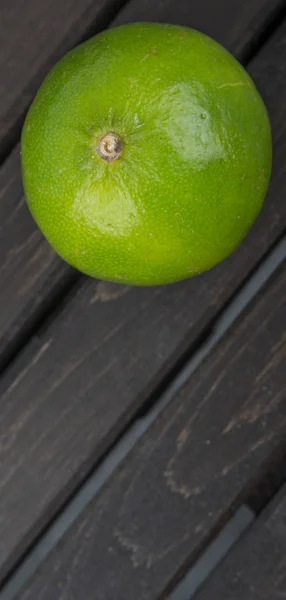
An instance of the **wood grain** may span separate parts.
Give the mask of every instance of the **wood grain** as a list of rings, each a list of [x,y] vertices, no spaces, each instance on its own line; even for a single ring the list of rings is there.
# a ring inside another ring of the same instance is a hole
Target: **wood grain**
[[[286,580],[286,488],[285,485],[258,519],[249,532],[239,543],[222,564],[209,579],[201,592],[196,596],[196,600],[276,600],[285,598]]]
[[[100,494],[93,500],[58,546],[53,551],[17,600],[84,600],[122,598],[126,600],[153,600],[168,596],[167,591],[198,555],[205,542],[243,499],[248,488],[263,469],[263,464],[285,439],[286,413],[285,397],[286,393],[286,272],[285,263],[266,288],[245,312],[227,335],[167,407],[110,479]]]
[[[85,35],[95,33],[108,24],[116,12],[123,4],[124,0],[54,0],[46,0],[42,3],[35,0],[13,0],[13,2],[2,1],[0,9],[1,30],[0,47],[0,158],[10,146],[15,143],[15,135],[18,136],[24,113],[43,79],[53,64],[74,45],[80,41]]]
[[[251,233],[235,254],[222,264],[205,275],[173,286],[147,289],[127,288],[86,279],[57,315],[52,315],[50,321],[38,332],[2,378],[0,385],[0,504],[1,508],[0,531],[0,559],[1,575],[5,574],[97,462],[135,415],[150,399],[180,361],[186,351],[209,325],[222,306],[233,294],[261,259],[269,247],[281,233],[285,225],[285,139],[282,134],[285,121],[286,91],[284,72],[285,54],[285,28],[283,27],[252,63],[251,71],[264,93],[273,118],[276,157],[271,191],[264,208]],[[272,79],[269,87],[269,72]]]

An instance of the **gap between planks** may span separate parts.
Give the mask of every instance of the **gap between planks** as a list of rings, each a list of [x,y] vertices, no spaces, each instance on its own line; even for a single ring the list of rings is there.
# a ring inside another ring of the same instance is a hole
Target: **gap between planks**
[[[286,538],[285,534],[286,522],[286,485],[284,484],[235,547],[231,550],[221,564],[208,579],[196,597],[199,600],[227,599],[240,600],[247,598],[247,600],[262,599],[279,599],[285,598],[286,569],[285,564]]]
[[[227,522],[222,528],[217,535],[204,549],[199,557],[181,580],[166,597],[170,600],[192,600],[204,584],[208,585],[208,581],[220,565],[221,565],[231,552],[236,544],[240,542],[246,532],[251,534],[252,529],[260,518],[285,487],[286,481],[286,473],[285,469],[286,457],[286,446],[283,442],[269,459],[263,466],[263,474],[257,478],[246,497],[243,504]]]
[[[255,519],[255,515],[247,506],[243,505],[238,510],[232,518],[226,523],[217,536],[206,548],[200,557],[183,578],[170,595],[168,595],[169,600],[192,600],[201,586],[206,583],[209,577],[228,555],[235,545],[251,527]]]
[[[216,320],[209,336],[196,351],[155,404],[144,416],[136,419],[119,441],[115,443],[100,464],[81,486],[80,490],[76,492],[52,523],[27,552],[25,556],[7,579],[0,591],[0,600],[12,600],[20,591],[43,561],[69,529],[84,509],[95,497],[109,478],[143,435],[155,421],[183,385],[230,328],[233,323],[251,302],[269,279],[286,258],[286,236],[283,237],[247,281],[222,313]]]
[[[64,294],[63,293],[63,295],[64,295]],[[48,310],[48,309],[47,308],[47,310]],[[135,443],[135,442],[134,441],[134,443]],[[133,445],[133,444],[132,443],[132,445]]]
[[[274,7],[273,12],[268,15],[268,19],[265,24],[263,29],[252,39],[242,52],[240,61],[243,65],[247,64],[252,60],[262,47],[270,39],[272,35],[279,26],[286,16],[286,5],[285,0],[281,0],[280,4],[278,6]]]

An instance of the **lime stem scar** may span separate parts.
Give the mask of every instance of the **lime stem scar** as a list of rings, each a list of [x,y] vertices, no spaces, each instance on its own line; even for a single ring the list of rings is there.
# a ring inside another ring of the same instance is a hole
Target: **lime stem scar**
[[[96,149],[100,157],[105,160],[109,162],[119,159],[121,155],[123,150],[123,146],[121,138],[117,134],[112,132],[108,132],[101,137],[97,145]]]

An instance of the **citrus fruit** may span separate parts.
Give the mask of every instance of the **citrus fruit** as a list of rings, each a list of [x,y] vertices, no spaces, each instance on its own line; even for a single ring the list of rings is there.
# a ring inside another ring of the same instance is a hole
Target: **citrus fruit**
[[[263,101],[246,71],[222,46],[203,34],[185,27],[153,23],[138,23],[119,27],[99,34],[71,51],[52,69],[39,90],[30,108],[23,128],[21,145],[24,188],[29,207],[42,232],[61,257],[84,273],[100,278],[132,284],[157,284],[173,282],[207,270],[230,254],[246,234],[261,208],[266,192],[271,168],[271,137],[268,117]]]

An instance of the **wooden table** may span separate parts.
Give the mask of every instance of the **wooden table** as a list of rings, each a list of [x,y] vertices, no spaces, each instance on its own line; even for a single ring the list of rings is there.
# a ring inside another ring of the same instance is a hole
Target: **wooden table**
[[[286,438],[286,365],[285,354],[286,298],[285,246],[286,180],[286,0],[128,0],[11,0],[2,0],[0,8],[1,37],[0,154],[0,370],[0,571],[3,599],[29,600],[155,600],[169,597],[190,567],[194,565],[239,507],[247,505],[256,513],[252,524],[198,592],[198,600],[249,600],[285,598],[286,591]],[[231,257],[205,275],[169,287],[131,288],[91,280],[72,270],[52,252],[33,222],[24,201],[19,166],[19,137],[24,114],[43,77],[54,62],[76,43],[107,27],[135,20],[154,20],[186,24],[208,33],[234,53],[249,70],[264,98],[271,117],[274,146],[273,179],[264,208],[248,237]]]

